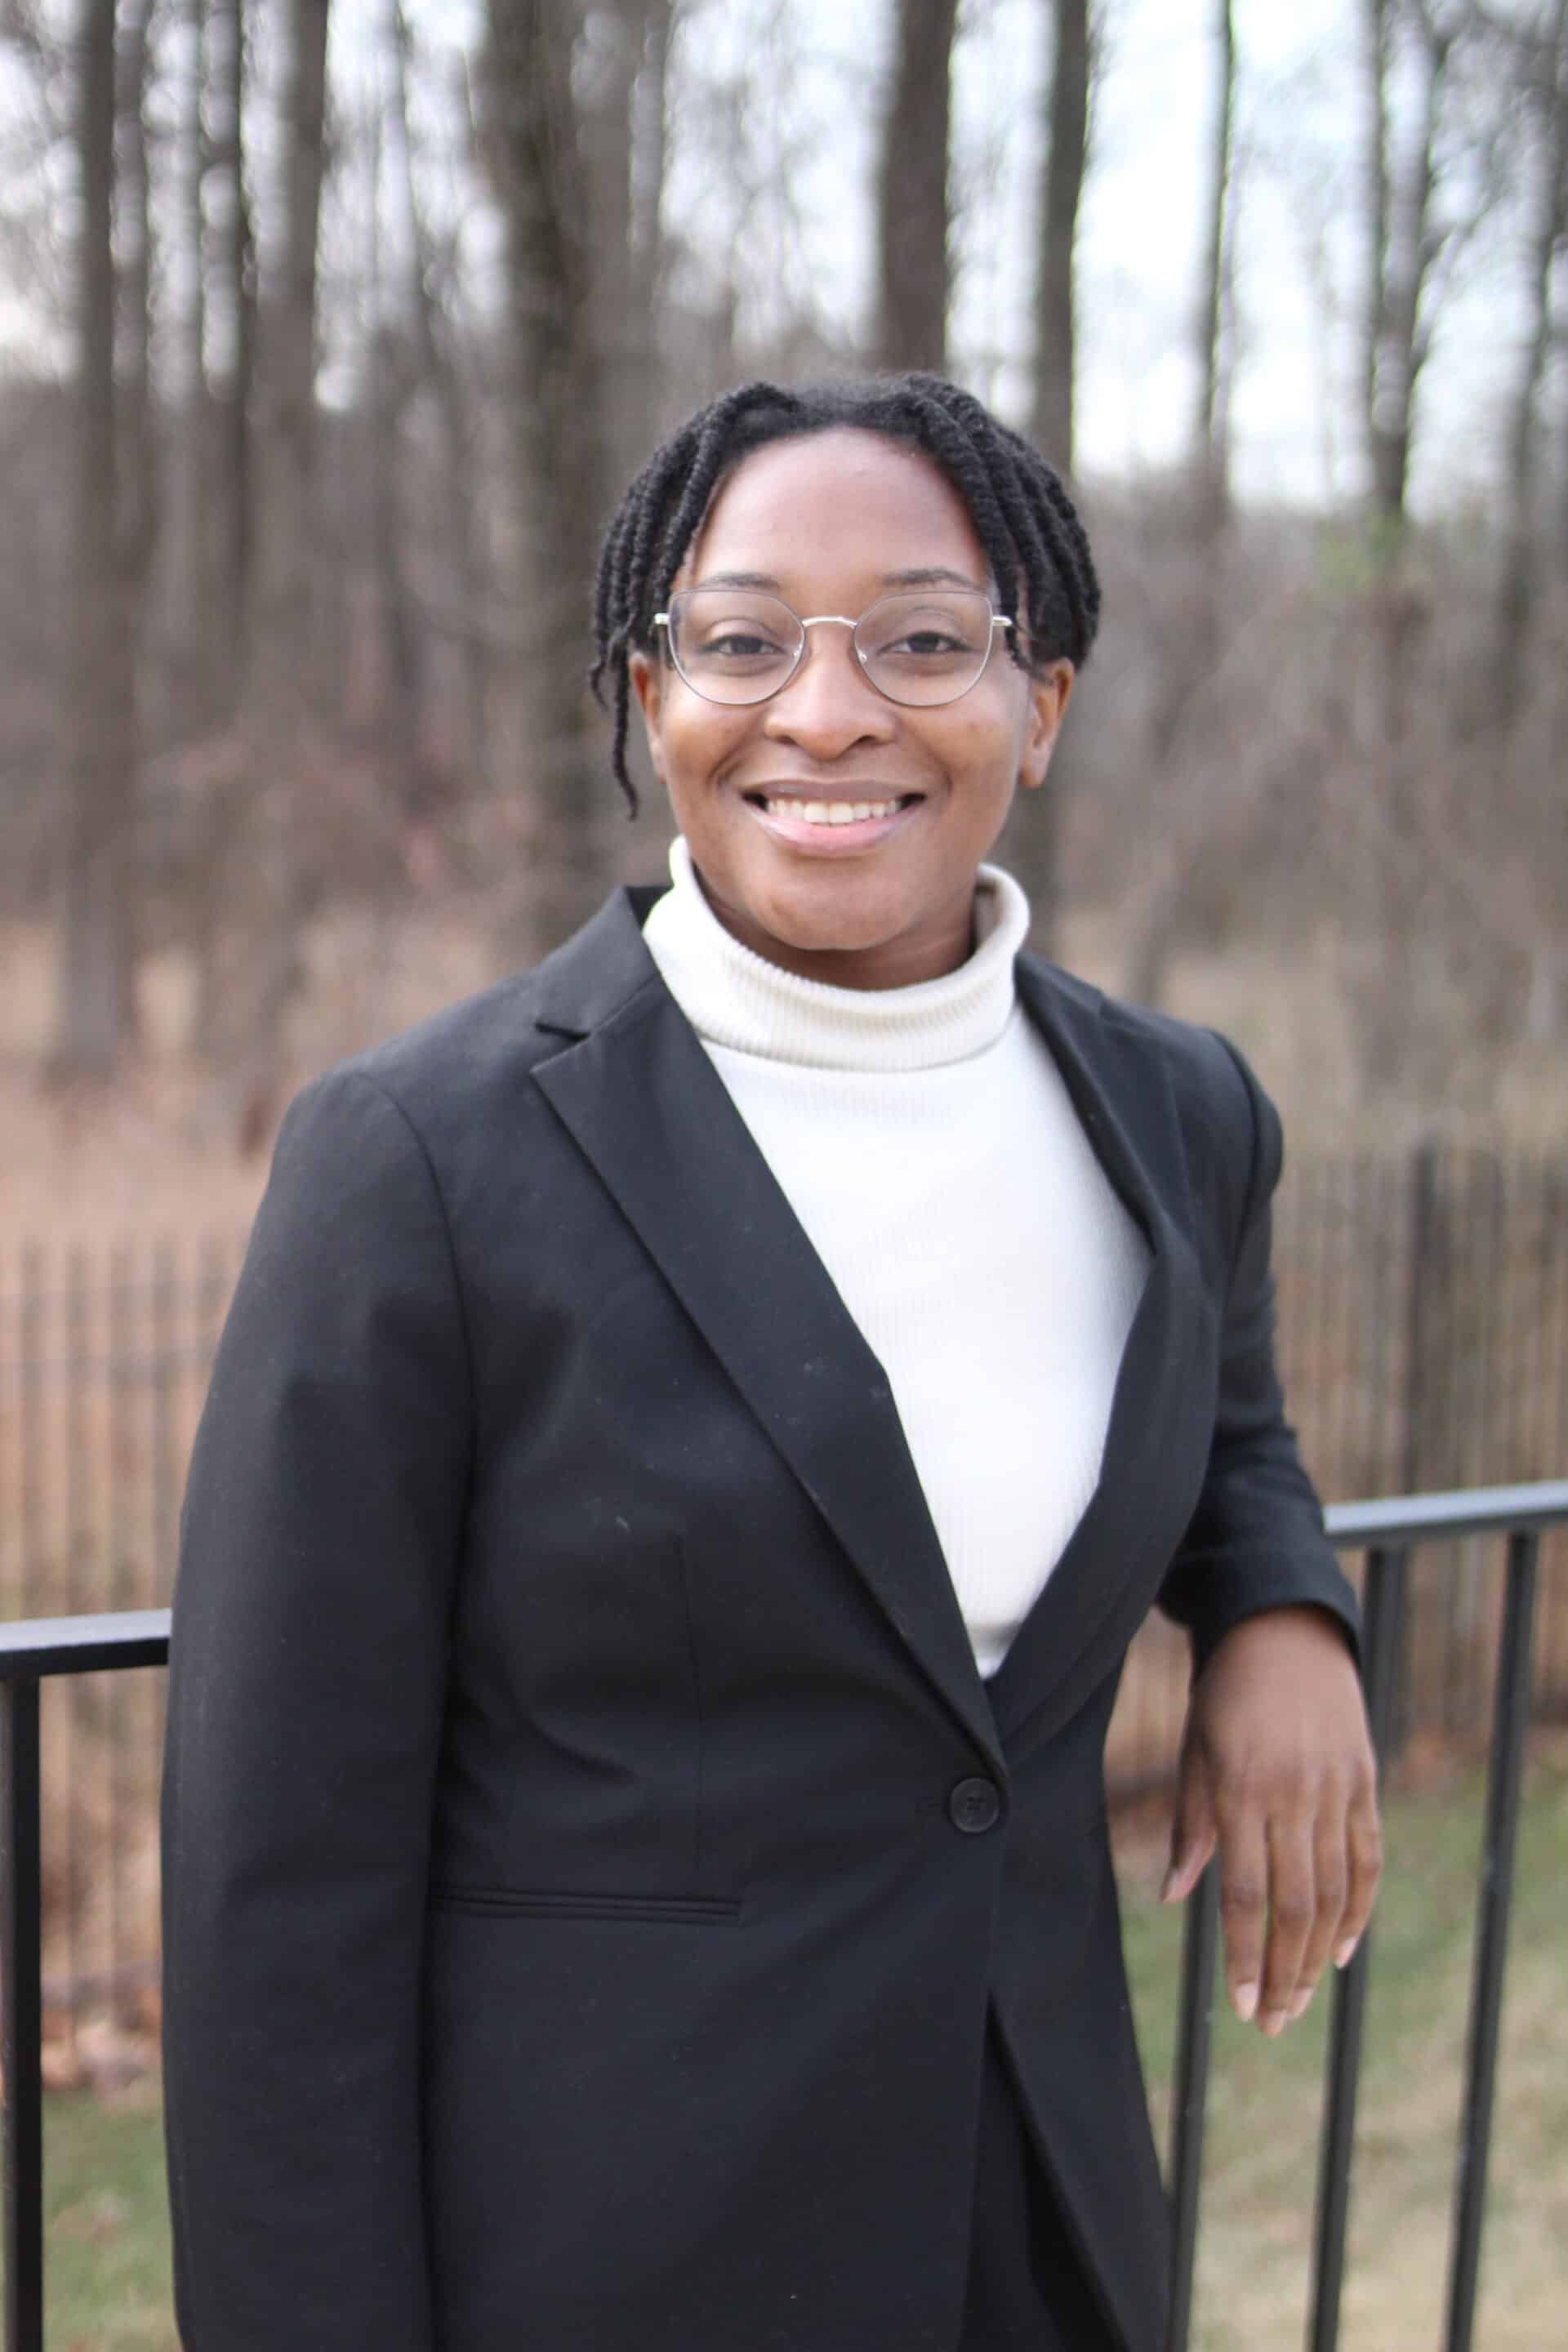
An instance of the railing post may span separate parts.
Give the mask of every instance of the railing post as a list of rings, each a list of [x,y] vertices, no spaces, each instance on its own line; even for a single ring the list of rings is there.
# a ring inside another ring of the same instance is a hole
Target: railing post
[[[1219,1873],[1217,1862],[1210,1862],[1188,1901],[1184,1928],[1178,2049],[1173,2093],[1170,2156],[1173,2255],[1166,2352],[1187,2352],[1194,2276],[1206,2093],[1213,2023],[1219,1911]]]
[[[0,2060],[4,2079],[5,2243],[5,2343],[7,2352],[43,2352],[43,2165],[41,2080],[39,1685],[36,1678],[0,1681],[0,1779],[4,1788],[0,1815]]]
[[[1350,2181],[1369,1958],[1370,1929],[1346,1969],[1339,1973],[1334,1983],[1328,2056],[1328,2089],[1319,2161],[1312,2302],[1307,2337],[1310,2352],[1335,2352],[1338,2341],[1349,2209]],[[1373,1549],[1367,1553],[1363,1618],[1364,1685],[1372,1736],[1381,1768],[1390,1745],[1399,1670],[1405,1562],[1405,1550]]]
[[[1530,1698],[1531,1639],[1539,1543],[1534,1533],[1516,1533],[1510,1538],[1503,1633],[1496,1681],[1486,1823],[1468,2042],[1466,2088],[1459,2146],[1448,2305],[1447,2352],[1471,2352],[1503,1984]]]

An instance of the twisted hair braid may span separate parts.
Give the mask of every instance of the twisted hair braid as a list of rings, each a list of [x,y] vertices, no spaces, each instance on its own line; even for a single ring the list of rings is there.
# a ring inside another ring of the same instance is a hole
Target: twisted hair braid
[[[1065,657],[1081,667],[1096,635],[1101,595],[1088,537],[1061,478],[1024,438],[1001,423],[973,395],[934,374],[910,373],[792,390],[760,381],[742,385],[696,414],[658,447],[629,486],[604,537],[594,586],[595,654],[589,682],[602,703],[608,677],[614,726],[613,772],[633,814],[638,800],[626,766],[631,653],[654,651],[653,614],[662,607],[721,482],[743,457],[771,442],[841,427],[867,430],[916,447],[931,458],[963,499],[994,578],[1003,614],[1016,621],[1022,600],[1028,649],[1008,632],[1009,655],[1021,667]]]

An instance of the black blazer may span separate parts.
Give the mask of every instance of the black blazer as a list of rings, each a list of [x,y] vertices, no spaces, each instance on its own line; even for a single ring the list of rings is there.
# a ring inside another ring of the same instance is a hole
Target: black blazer
[[[1155,1600],[1192,1627],[1199,1656],[1247,1612],[1304,1600],[1354,1616],[1284,1421],[1271,1359],[1267,1204],[1279,1165],[1278,1121],[1238,1059],[1214,1035],[1124,1007],[1025,957],[1017,982],[1153,1259],[1120,1374],[1099,1490],[997,1675],[981,1681],[883,1372],[847,1314],[639,936],[648,892],[622,895],[547,962],[310,1086],[290,1111],[220,1351],[191,1472],[175,1604],[165,1797],[166,2084],[179,2317],[188,2352],[949,2352],[960,2328],[984,2033],[993,2004],[1074,2237],[1129,2352],[1161,2342],[1165,2216],[1126,1994],[1102,1800],[1101,1747],[1127,1642]]]

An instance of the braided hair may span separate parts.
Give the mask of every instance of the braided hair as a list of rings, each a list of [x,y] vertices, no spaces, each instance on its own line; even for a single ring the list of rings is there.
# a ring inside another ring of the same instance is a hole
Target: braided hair
[[[1065,657],[1081,667],[1097,634],[1100,593],[1088,537],[1058,473],[1021,436],[1002,424],[975,397],[934,374],[912,372],[794,390],[760,381],[742,385],[700,411],[658,448],[626,490],[604,538],[596,571],[594,610],[595,653],[589,681],[601,704],[610,679],[614,724],[613,772],[634,815],[638,799],[626,767],[631,652],[654,650],[653,614],[661,608],[721,483],[743,457],[770,442],[844,426],[864,430],[912,446],[929,457],[963,500],[997,584],[1001,611],[1016,622],[1022,593],[1030,652],[1026,656],[1016,629],[1007,633],[1010,656],[1021,667]]]

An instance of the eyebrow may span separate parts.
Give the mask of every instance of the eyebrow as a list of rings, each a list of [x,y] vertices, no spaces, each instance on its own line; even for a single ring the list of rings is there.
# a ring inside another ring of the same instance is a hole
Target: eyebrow
[[[881,575],[883,587],[890,589],[945,585],[953,585],[987,593],[974,580],[946,566],[911,568]],[[706,575],[694,585],[755,590],[781,593],[783,584],[776,576],[752,572],[733,571]]]

